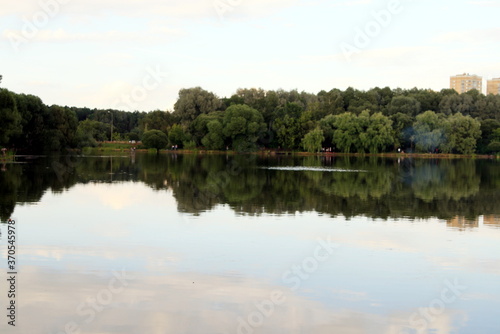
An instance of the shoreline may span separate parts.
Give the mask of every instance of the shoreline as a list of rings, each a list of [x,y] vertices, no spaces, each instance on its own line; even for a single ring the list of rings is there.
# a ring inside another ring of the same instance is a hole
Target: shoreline
[[[252,152],[238,152],[231,150],[220,150],[192,149],[179,149],[175,150],[169,149],[161,149],[158,153],[152,149],[132,149],[141,144],[136,143],[120,142],[102,142],[102,146],[79,149],[69,149],[68,152],[76,152],[81,155],[108,153],[118,153],[121,155],[130,155],[136,152],[154,154],[178,154],[201,155],[246,155],[250,154],[262,156],[277,157],[283,156],[292,157],[314,156],[325,157],[371,157],[399,159],[469,159],[500,160],[500,155],[486,154],[456,154],[434,153],[406,153],[390,152],[371,154],[373,153],[352,153],[330,152],[318,152],[314,153],[298,151],[289,151],[274,149],[263,149]],[[37,157],[50,155],[53,153],[31,154],[22,153],[14,155],[0,156],[0,163],[15,162],[15,158]],[[54,155],[63,154],[62,152],[53,152]]]
[[[484,154],[471,154],[467,155],[461,154],[429,153],[401,153],[393,152],[372,154],[370,153],[351,153],[329,152],[323,152],[315,153],[291,151],[263,150],[252,152],[238,152],[230,150],[214,150],[196,149],[192,150],[182,149],[175,150],[167,149],[163,149],[157,154],[186,154],[209,155],[242,155],[251,154],[263,156],[313,156],[336,157],[369,157],[392,158],[407,158],[430,159],[488,159],[492,160],[496,159],[500,159],[500,156]],[[110,152],[133,153],[128,149],[97,148],[92,148],[91,151],[104,152]],[[149,153],[149,149],[137,149],[132,152]],[[150,153],[154,155],[158,153]]]

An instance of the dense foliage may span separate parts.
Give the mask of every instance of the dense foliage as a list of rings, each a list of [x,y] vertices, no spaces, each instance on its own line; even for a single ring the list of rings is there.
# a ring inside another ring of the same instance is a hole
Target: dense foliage
[[[250,151],[264,148],[271,149],[318,151],[323,149],[334,152],[373,153],[402,151],[457,153],[461,154],[484,153],[498,153],[500,145],[500,95],[485,96],[475,90],[462,94],[446,88],[439,92],[415,88],[410,90],[383,88],[375,88],[365,91],[348,88],[344,91],[334,89],[313,94],[291,90],[265,91],[261,89],[238,89],[234,95],[228,98],[221,98],[199,87],[181,89],[173,111],[131,112],[59,106],[46,106],[37,96],[14,93],[0,88],[0,146],[33,152],[58,151],[68,148],[93,147],[106,140],[142,140],[144,135],[153,129],[165,133],[168,143],[164,146],[190,147],[202,147],[215,150],[231,149],[238,151]]]

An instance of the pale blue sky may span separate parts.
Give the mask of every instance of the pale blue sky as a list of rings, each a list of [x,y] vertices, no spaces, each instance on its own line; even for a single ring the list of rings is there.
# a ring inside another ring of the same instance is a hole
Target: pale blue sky
[[[4,77],[2,86],[19,93],[28,93],[40,96],[45,103],[103,108],[117,107],[121,109],[147,111],[155,109],[171,110],[180,88],[200,86],[221,96],[230,96],[239,88],[261,87],[267,90],[283,88],[316,93],[323,89],[354,87],[360,89],[369,89],[376,86],[431,88],[437,90],[448,88],[450,75],[466,72],[482,75],[485,80],[500,76],[498,57],[500,50],[500,0],[355,0],[351,1],[341,0],[149,0],[24,0],[16,2],[0,0],[0,72]],[[368,39],[357,43],[358,32],[370,29]],[[379,24],[374,16],[374,11],[388,13]],[[348,58],[342,50],[347,45],[357,50]],[[162,76],[154,80],[150,72],[160,72]],[[223,13],[218,12],[215,5],[229,10]],[[31,24],[35,25],[35,31],[26,28]],[[124,95],[136,96],[128,100]]]

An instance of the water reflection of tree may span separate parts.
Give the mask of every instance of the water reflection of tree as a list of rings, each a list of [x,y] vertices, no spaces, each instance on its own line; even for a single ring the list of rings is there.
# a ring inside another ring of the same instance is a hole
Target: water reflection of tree
[[[430,202],[437,199],[442,200],[447,200],[451,199],[456,201],[468,198],[475,195],[479,192],[480,184],[480,176],[476,170],[476,163],[472,160],[433,160],[431,161],[419,161],[415,169],[413,177],[412,188],[416,197],[425,201]]]
[[[263,212],[279,214],[309,211],[313,210],[334,215],[342,214],[348,217],[361,214],[376,217],[423,217],[436,216],[446,218],[461,213],[465,216],[482,214],[484,208],[490,212],[497,210],[480,200],[480,172],[475,169],[476,162],[472,160],[442,161],[441,165],[429,160],[403,162],[398,164],[395,160],[376,158],[365,159],[341,158],[325,163],[324,159],[316,157],[267,159],[257,158],[248,160],[244,163],[235,163],[234,157],[215,157],[203,157],[204,162],[196,168],[184,168],[184,178],[175,180],[174,195],[184,210],[195,213],[211,209],[216,204],[225,203],[242,213],[256,214]],[[262,166],[295,166],[320,167],[329,164],[337,169],[356,170],[352,172],[271,170],[258,168]],[[243,166],[241,173],[229,173],[231,164]],[[493,196],[498,198],[499,194],[495,187]],[[178,195],[187,189],[189,194]],[[197,205],[185,205],[194,201]]]
[[[178,204],[179,211],[197,214],[212,209],[219,204],[227,204],[238,213],[253,214],[270,213],[277,214],[313,211],[333,215],[382,217],[427,217],[434,216],[447,219],[457,216],[463,216],[472,219],[484,214],[499,214],[498,202],[500,195],[500,173],[496,163],[491,161],[459,160],[400,160],[377,158],[329,157],[281,157],[265,158],[253,155],[157,155],[137,154],[134,160],[127,156],[117,157],[76,157],[58,156],[18,165],[8,165],[5,171],[0,172],[0,185],[2,192],[0,203],[0,215],[3,221],[9,218],[17,203],[38,202],[46,190],[61,192],[79,183],[100,182],[120,182],[141,181],[157,191],[171,190]],[[268,166],[296,166],[317,168],[322,167],[336,170],[303,170],[295,171],[267,169]],[[54,169],[54,163],[61,168],[57,173]]]

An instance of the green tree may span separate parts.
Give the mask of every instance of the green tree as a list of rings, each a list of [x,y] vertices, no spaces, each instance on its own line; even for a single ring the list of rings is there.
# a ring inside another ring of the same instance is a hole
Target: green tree
[[[357,124],[357,131],[358,139],[355,143],[355,148],[358,153],[363,153],[368,152],[370,148],[371,140],[368,133],[368,129],[370,125],[370,110],[364,110],[354,119]]]
[[[178,124],[174,124],[168,133],[168,137],[170,145],[175,145],[183,147],[182,146],[184,141],[188,139],[186,134],[182,126]]]
[[[334,115],[327,115],[327,116],[323,118],[319,121],[319,125],[325,137],[325,141],[329,146],[333,143],[335,123],[335,119],[336,119]]]
[[[274,121],[273,128],[276,133],[278,143],[283,148],[292,150],[298,148],[301,140],[306,132],[303,132],[301,121],[301,117],[303,110],[299,104],[294,102],[292,103],[287,103],[276,111],[277,117]]]
[[[207,126],[208,132],[202,139],[202,143],[207,149],[212,150],[222,150],[224,146],[224,141],[223,126],[219,120],[213,120],[208,122]]]
[[[335,129],[333,133],[333,142],[336,147],[341,151],[345,153],[350,153],[354,148],[359,147],[359,138],[360,128],[358,122],[357,116],[350,112],[347,112],[342,114],[334,116],[334,121],[333,125]]]
[[[415,89],[410,92],[409,96],[415,98],[420,104],[421,110],[431,110],[435,111],[439,110],[439,104],[442,98],[441,92],[436,92],[432,90],[426,89]]]
[[[489,153],[500,153],[500,141],[493,141],[487,146],[486,151]]]
[[[196,88],[182,89],[179,92],[179,97],[174,106],[174,112],[182,122],[192,122],[199,114],[207,114],[217,110],[221,106],[221,102],[217,96],[211,92],[205,90],[200,87],[194,87]]]
[[[495,130],[500,129],[500,122],[494,119],[486,119],[481,122],[481,137],[478,141],[477,145],[479,153],[488,153],[490,152],[487,148],[490,143],[494,140],[494,134]]]
[[[461,113],[465,115],[470,115],[475,112],[475,108],[474,95],[470,94],[461,94],[459,95],[448,95],[443,97],[439,105],[440,111],[446,115],[449,115],[457,113]]]
[[[484,96],[480,95],[480,97],[475,104],[474,112],[471,116],[480,118],[484,120],[489,119],[494,119],[500,122],[500,113],[498,112],[500,109],[500,95],[489,94],[488,96]]]
[[[393,115],[397,113],[400,113],[414,117],[419,114],[421,109],[420,104],[416,99],[412,97],[402,96],[395,96],[392,100],[387,109],[389,115]]]
[[[215,120],[222,122],[223,117],[223,113],[221,111],[217,111],[209,114],[200,114],[190,125],[190,132],[193,139],[197,145],[202,145],[202,140],[208,133],[207,124],[212,121]]]
[[[317,96],[318,100],[319,101],[309,106],[308,110],[310,110],[312,114],[313,119],[318,120],[322,119],[328,115],[336,115],[345,112],[343,99],[341,91],[337,89],[333,89],[329,92],[323,91],[319,92]]]
[[[223,134],[231,139],[233,149],[237,151],[251,151],[256,149],[256,143],[259,138],[264,132],[266,128],[262,114],[258,111],[246,105],[231,105],[225,112],[223,122]]]
[[[261,88],[257,88],[259,89],[253,88],[247,89],[239,88],[235,95],[239,97],[241,102],[238,104],[245,104],[249,106],[262,112],[265,107],[265,100],[266,92]]]
[[[41,99],[33,95],[17,94],[13,94],[17,105],[18,110],[22,118],[21,122],[22,132],[13,139],[16,147],[20,147],[32,152],[42,152],[45,140],[43,136],[47,118],[48,117],[47,106],[43,104]]]
[[[369,124],[366,133],[366,143],[365,147],[367,147],[370,153],[378,153],[383,151],[390,145],[394,144],[394,140],[395,141],[392,129],[392,121],[388,117],[383,115],[379,112],[371,115],[369,120]]]
[[[45,136],[46,142],[46,149],[53,151],[59,151],[66,148],[76,147],[76,135],[78,124],[76,113],[72,110],[68,108],[55,105],[52,105],[48,111],[48,116]]]
[[[318,152],[321,150],[322,146],[322,142],[323,142],[325,138],[323,134],[323,131],[319,128],[317,128],[313,130],[306,134],[302,140],[302,147],[307,151],[312,153],[313,152]]]
[[[485,151],[488,153],[500,153],[500,128],[498,128],[492,132],[491,138],[489,143],[487,146]]]
[[[437,114],[432,111],[426,111],[426,112],[417,116],[414,125],[414,134],[411,139],[415,142],[417,150],[424,152],[433,152],[437,149],[446,149],[446,140],[445,133],[447,125],[447,120],[445,119],[443,114]]]
[[[397,147],[409,147],[411,144],[411,138],[413,134],[413,125],[414,119],[410,116],[406,114],[400,113],[398,112],[390,117],[392,124],[394,136],[394,145]]]
[[[147,113],[139,122],[140,131],[145,132],[151,130],[159,130],[167,133],[168,129],[175,123],[175,116],[171,113],[163,111],[158,110]]]
[[[159,149],[165,149],[168,143],[168,139],[167,135],[163,132],[159,130],[148,130],[150,131],[146,131],[143,135],[142,140],[143,145],[147,148],[152,148],[157,149],[157,153],[159,153]]]
[[[121,133],[117,132],[113,132],[112,139],[112,141],[122,141],[123,139]]]
[[[0,89],[0,145],[8,145],[12,137],[21,133],[22,129],[21,123],[22,119],[21,115],[18,111],[14,97],[12,93],[5,89]]]
[[[288,115],[286,115],[282,118],[277,118],[274,123],[274,129],[276,132],[277,139],[280,146],[285,149],[295,149],[300,139],[299,134],[299,119]]]
[[[460,113],[456,113],[448,117],[448,123],[447,134],[449,150],[464,154],[471,154],[475,152],[477,141],[481,135],[481,123],[469,116],[465,116]]]
[[[97,121],[87,119],[79,123],[78,125],[76,134],[78,146],[81,147],[93,147],[97,146],[97,141],[103,141],[107,140],[107,135],[108,125]]]

